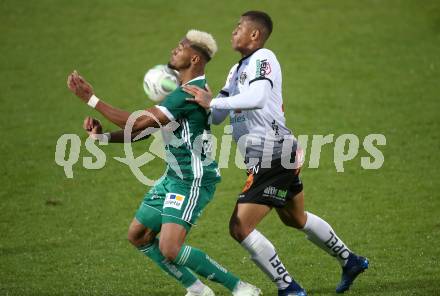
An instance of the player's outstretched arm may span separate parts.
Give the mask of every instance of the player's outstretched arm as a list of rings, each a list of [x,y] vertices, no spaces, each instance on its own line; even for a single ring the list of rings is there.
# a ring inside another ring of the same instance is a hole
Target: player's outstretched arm
[[[67,85],[70,90],[85,103],[89,105],[94,108],[102,114],[109,120],[121,128],[124,128],[127,121],[131,113],[114,107],[98,99],[94,94],[93,87],[75,70],[68,76]]]
[[[101,124],[99,120],[91,117],[86,117],[83,124],[83,127],[90,137],[96,140],[106,140],[111,143],[125,143],[124,130],[120,130],[106,133],[103,133]],[[132,132],[130,136],[130,140],[127,142],[135,142],[143,140],[149,138],[150,136],[149,134],[139,138],[135,138],[143,131],[138,131],[136,132]]]
[[[79,75],[77,71],[73,71],[68,77],[67,84],[69,89],[84,102],[94,108],[110,121],[112,122],[122,129],[124,129],[131,114],[131,113],[114,107],[97,98],[94,94],[93,88],[84,78]],[[152,107],[154,108],[147,109],[148,115],[142,115],[136,118],[132,128],[132,132],[137,132],[149,127],[158,127],[162,124],[165,125],[170,121],[158,108]]]
[[[119,130],[117,131],[111,132],[109,136],[109,142],[114,143],[124,143],[126,142],[124,136],[124,130]],[[140,138],[135,138],[143,131],[139,131],[135,132],[132,132],[131,135],[130,142],[136,142],[147,139],[152,135],[149,134],[144,136]]]
[[[102,130],[102,126],[99,120],[91,117],[86,117],[83,124],[83,127],[89,135],[91,137],[96,140],[106,140],[112,143],[125,143],[124,130],[120,130],[111,132],[103,133]],[[135,142],[149,138],[150,136],[149,134],[139,138],[135,138],[143,131],[139,131],[135,132],[131,132],[130,139],[128,142]]]
[[[70,90],[72,92],[85,103],[86,103],[100,112],[106,118],[121,128],[124,128],[130,114],[129,112],[116,108],[108,104],[103,101],[98,99],[95,95],[93,88],[84,78],[80,76],[76,70],[68,76],[67,81],[67,86]]]

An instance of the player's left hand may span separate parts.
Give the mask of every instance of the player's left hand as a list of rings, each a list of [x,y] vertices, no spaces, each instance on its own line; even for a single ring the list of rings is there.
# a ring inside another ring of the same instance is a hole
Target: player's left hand
[[[102,134],[102,127],[101,122],[97,119],[96,119],[89,116],[85,118],[83,123],[83,127],[89,135]]]
[[[194,96],[194,98],[187,98],[186,100],[190,102],[194,102],[206,109],[210,109],[210,104],[212,100],[212,92],[207,84],[205,85],[206,89],[206,90],[203,89],[194,85],[186,85],[182,87],[184,91]]]
[[[105,139],[103,134],[101,122],[97,119],[90,117],[86,117],[83,124],[83,127],[89,135],[90,138],[101,141]],[[106,138],[106,141],[108,141],[108,138]]]
[[[68,77],[67,82],[67,84],[68,88],[77,96],[83,101],[87,103],[93,94],[94,94],[92,86],[82,77],[79,74],[75,69]]]

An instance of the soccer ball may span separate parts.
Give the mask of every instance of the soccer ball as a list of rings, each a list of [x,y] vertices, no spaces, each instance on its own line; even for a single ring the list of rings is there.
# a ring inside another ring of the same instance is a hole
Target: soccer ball
[[[159,102],[163,100],[166,96],[176,89],[179,85],[178,72],[169,68],[168,66],[164,65],[158,65],[147,71],[144,77],[143,83],[143,87],[147,95],[151,100],[155,102]]]

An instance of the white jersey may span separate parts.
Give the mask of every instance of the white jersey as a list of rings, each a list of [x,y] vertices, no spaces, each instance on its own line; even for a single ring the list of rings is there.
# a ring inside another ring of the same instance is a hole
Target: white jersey
[[[264,80],[267,84],[263,86],[269,88],[265,93],[264,104],[261,109],[243,110],[232,110],[229,112],[230,118],[230,122],[233,128],[233,136],[243,150],[246,164],[250,158],[257,158],[261,159],[269,153],[272,159],[280,158],[282,150],[283,140],[286,135],[291,135],[291,131],[286,126],[286,122],[283,109],[282,88],[282,77],[280,65],[274,53],[270,49],[262,48],[242,59],[232,67],[227,78],[225,86],[221,90],[220,95],[228,97],[247,92],[256,81]],[[296,148],[296,140],[293,148],[293,152]],[[254,98],[250,97],[245,99],[251,100]]]

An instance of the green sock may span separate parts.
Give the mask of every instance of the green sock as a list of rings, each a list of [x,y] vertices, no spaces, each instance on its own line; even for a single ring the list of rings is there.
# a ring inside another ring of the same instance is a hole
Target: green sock
[[[198,274],[208,279],[221,284],[231,291],[235,288],[239,280],[236,276],[229,272],[223,267],[212,259],[206,254],[202,251],[198,249],[185,245],[183,245],[177,257],[174,262],[178,265],[186,266]]]
[[[143,246],[137,248],[139,250],[152,260],[164,271],[177,280],[186,288],[187,288],[196,282],[197,278],[189,269],[183,266],[176,265],[164,258],[162,254],[159,249],[158,241],[159,240],[155,239],[154,243]]]

